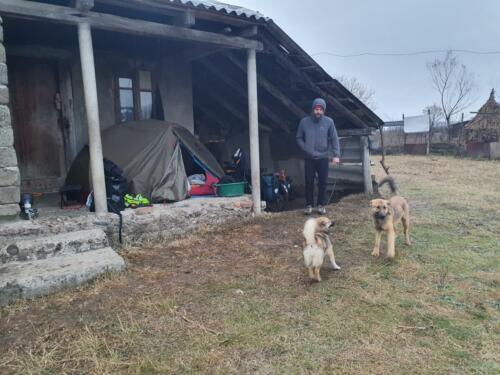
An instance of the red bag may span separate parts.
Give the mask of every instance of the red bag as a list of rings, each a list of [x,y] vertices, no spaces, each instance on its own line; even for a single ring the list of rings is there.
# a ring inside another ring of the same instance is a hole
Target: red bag
[[[204,185],[193,185],[191,186],[190,195],[193,196],[198,196],[215,195],[215,190],[212,185],[219,183],[219,179],[218,179],[209,173],[207,171],[205,174],[206,178],[205,183]]]

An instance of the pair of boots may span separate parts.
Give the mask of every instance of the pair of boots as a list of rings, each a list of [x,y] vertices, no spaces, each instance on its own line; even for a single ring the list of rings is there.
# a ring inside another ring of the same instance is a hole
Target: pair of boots
[[[326,213],[326,208],[320,205],[316,208],[316,213],[320,215],[325,215]],[[305,210],[304,209],[304,214],[308,216],[313,214],[313,207],[311,206],[307,206]]]

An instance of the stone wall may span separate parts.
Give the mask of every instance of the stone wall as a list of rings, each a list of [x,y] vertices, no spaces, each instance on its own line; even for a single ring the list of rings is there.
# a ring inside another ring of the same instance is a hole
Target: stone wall
[[[2,20],[0,17],[0,218],[18,215],[19,209],[18,203],[20,198],[20,173],[18,167],[16,152],[14,148],[14,138],[9,107],[8,108],[9,100],[8,79],[5,48],[3,44],[3,31]]]
[[[176,203],[165,205],[158,205],[134,210],[128,209],[123,212],[123,241],[128,244],[134,244],[147,239],[166,241],[172,240],[192,232],[209,227],[221,227],[233,221],[247,218],[251,216],[252,201],[250,196],[232,198],[195,198]],[[118,245],[119,219],[117,215],[111,214],[96,215],[92,213],[83,212],[76,216],[60,215],[41,217],[33,221],[19,221],[0,225],[0,248],[11,243],[13,239],[20,238],[24,239],[37,238],[84,230],[101,229],[107,234],[108,238],[114,245]]]

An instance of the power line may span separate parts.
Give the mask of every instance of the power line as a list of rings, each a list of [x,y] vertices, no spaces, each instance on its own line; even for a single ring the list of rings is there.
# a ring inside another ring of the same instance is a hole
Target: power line
[[[366,52],[355,54],[338,54],[330,52],[320,52],[311,54],[311,56],[316,56],[325,55],[342,58],[348,58],[370,56],[394,56],[398,57],[411,56],[424,55],[441,53],[445,53],[449,51],[459,53],[471,54],[476,55],[496,55],[500,54],[500,51],[477,51],[465,49],[450,49],[446,50],[426,50],[410,52],[383,53],[371,52]]]

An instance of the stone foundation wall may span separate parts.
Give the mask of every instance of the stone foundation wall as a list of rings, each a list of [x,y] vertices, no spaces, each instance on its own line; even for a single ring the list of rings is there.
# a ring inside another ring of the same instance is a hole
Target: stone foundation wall
[[[161,205],[133,210],[128,209],[123,212],[123,241],[127,244],[135,244],[144,240],[158,240],[167,241],[175,239],[195,231],[209,227],[218,228],[234,221],[251,217],[252,200],[250,196],[235,198],[206,198],[192,199],[168,205]],[[0,225],[0,247],[9,245],[14,238],[35,239],[48,236],[84,230],[101,229],[107,234],[108,238],[114,245],[118,245],[119,219],[117,215],[113,214],[96,215],[92,213],[83,213],[77,216],[57,216],[42,218],[32,221],[19,221],[12,223]]]
[[[20,199],[20,173],[18,167],[16,152],[14,148],[14,137],[11,122],[11,114],[8,106],[9,102],[8,77],[6,59],[6,52],[3,43],[3,31],[2,20],[0,16],[0,218],[18,215],[19,209],[18,203]]]

